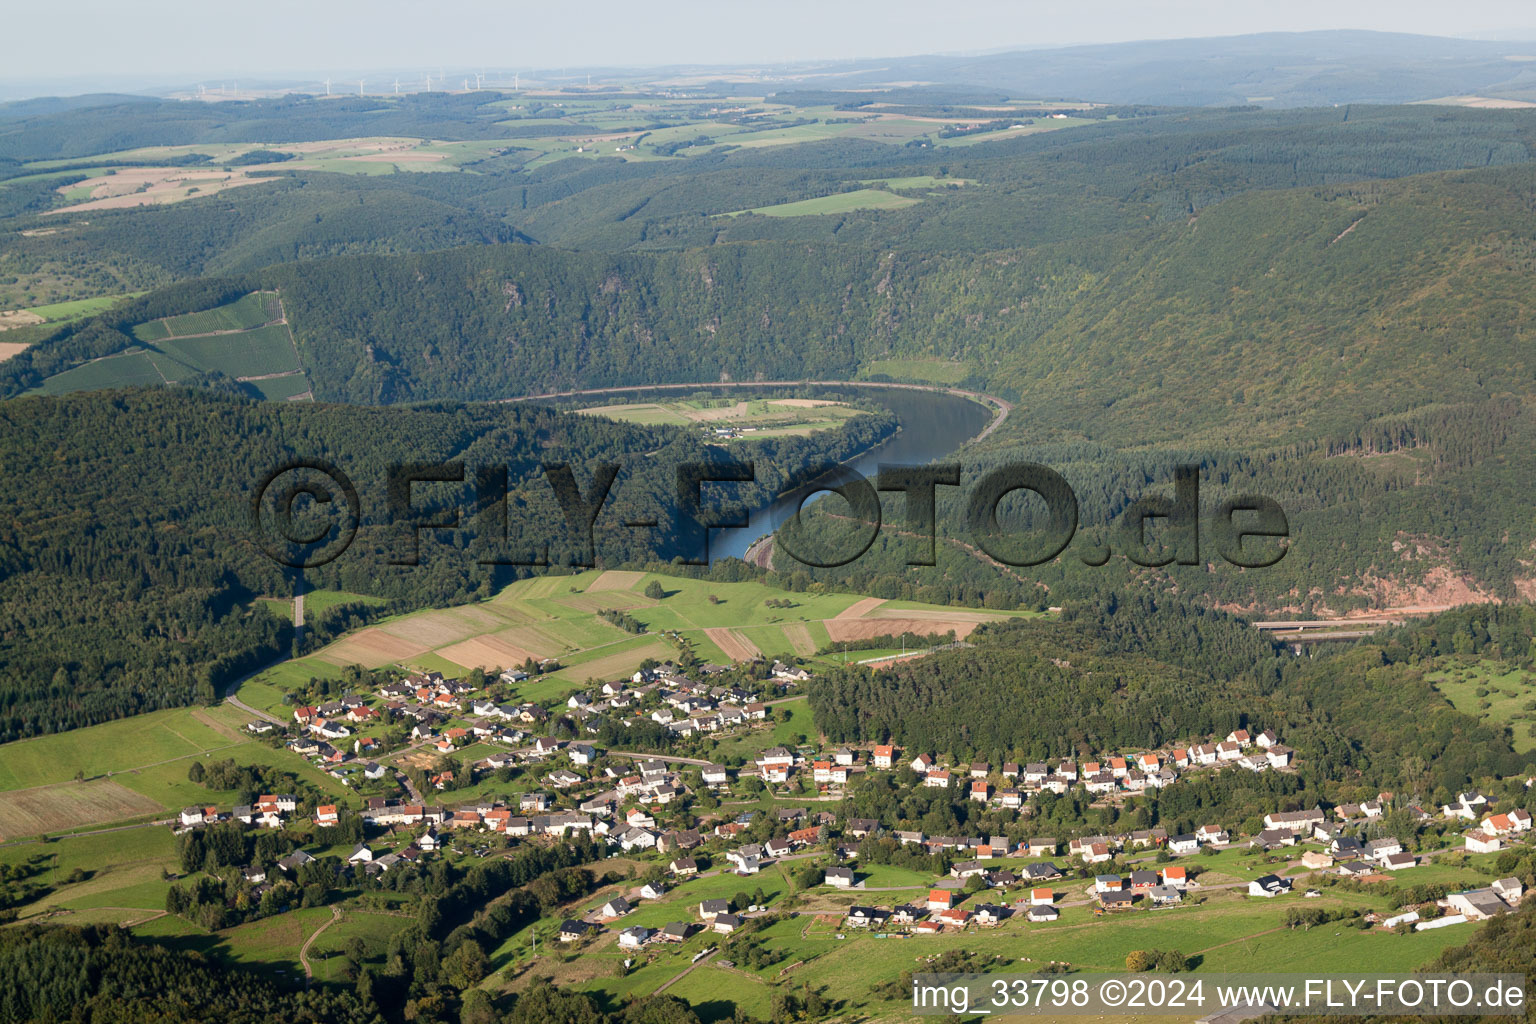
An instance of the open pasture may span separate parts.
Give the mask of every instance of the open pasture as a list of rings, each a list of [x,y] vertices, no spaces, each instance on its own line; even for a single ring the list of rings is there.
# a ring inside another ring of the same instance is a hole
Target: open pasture
[[[161,812],[164,808],[159,803],[112,780],[99,778],[84,782],[69,782],[4,792],[0,792],[0,840],[122,820]]]

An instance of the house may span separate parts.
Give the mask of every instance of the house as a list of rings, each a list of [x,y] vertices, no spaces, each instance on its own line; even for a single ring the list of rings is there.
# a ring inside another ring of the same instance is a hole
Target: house
[[[1032,881],[1041,881],[1061,878],[1062,872],[1050,862],[1041,862],[1025,866],[1024,876]]]
[[[1193,834],[1181,834],[1169,837],[1167,844],[1167,848],[1171,854],[1178,855],[1192,854],[1198,851],[1199,845],[1199,838]]]
[[[875,819],[852,818],[848,822],[844,832],[850,837],[861,839],[878,832],[880,823]]]
[[[1081,858],[1088,863],[1099,863],[1112,859],[1113,855],[1107,844],[1099,842],[1086,845],[1082,849]]]
[[[1036,906],[1053,905],[1055,897],[1054,891],[1048,887],[1037,887],[1031,889],[1029,900],[1030,906]]]
[[[1304,867],[1315,870],[1328,868],[1334,865],[1334,859],[1332,855],[1323,851],[1306,851],[1302,856],[1301,861]]]
[[[625,916],[633,910],[633,906],[624,897],[615,897],[600,907],[598,912],[600,917],[618,917]]]
[[[711,764],[704,766],[701,770],[702,782],[708,786],[721,786],[729,784],[729,773],[725,767]]]
[[[1242,758],[1242,748],[1238,743],[1231,741],[1226,741],[1217,744],[1217,758],[1221,761],[1234,761]]]
[[[683,942],[687,940],[694,926],[686,922],[672,922],[661,929],[660,936],[663,941],[670,942]]]
[[[1135,894],[1129,890],[1121,890],[1117,891],[1107,891],[1096,894],[1101,907],[1107,910],[1128,909],[1134,905]]]
[[[1273,812],[1265,815],[1263,821],[1267,829],[1289,828],[1293,831],[1299,831],[1310,828],[1314,825],[1325,821],[1326,817],[1319,807],[1308,810],[1288,812]]]
[[[1188,882],[1187,868],[1180,865],[1169,865],[1162,870],[1162,882],[1166,886],[1178,889],[1184,889]]]
[[[1367,858],[1379,861],[1386,857],[1403,853],[1402,843],[1395,838],[1387,837],[1372,840],[1364,844],[1364,854]]]
[[[914,758],[910,764],[911,769],[916,773],[921,774],[927,774],[933,767],[933,759],[930,755],[923,753]]]
[[[1026,913],[1026,920],[1032,923],[1044,923],[1057,920],[1061,913],[1053,906],[1038,905],[1030,907]]]
[[[1447,899],[1451,909],[1464,915],[1469,920],[1476,921],[1499,915],[1509,910],[1509,906],[1489,888],[1450,894]]]
[[[1007,908],[992,904],[981,904],[975,907],[974,914],[978,924],[984,926],[995,926],[1010,914]]]
[[[1477,830],[1467,832],[1464,836],[1465,848],[1468,853],[1486,853],[1497,852],[1503,847],[1500,837]]]
[[[348,860],[349,863],[366,863],[374,860],[374,855],[370,849],[364,844],[357,844],[349,855]]]
[[[621,931],[618,942],[619,946],[625,948],[638,948],[644,945],[655,934],[651,929],[641,926],[634,926]]]
[[[954,906],[955,898],[955,893],[949,890],[941,889],[930,889],[926,903],[926,908],[930,911],[942,911],[947,910]]]
[[[1266,729],[1257,736],[1254,741],[1257,746],[1267,749],[1273,747],[1277,742],[1277,737],[1274,731]]]
[[[592,746],[582,743],[574,743],[566,750],[573,763],[579,765],[591,765],[597,756],[597,751]]]
[[[1133,890],[1148,890],[1160,884],[1160,877],[1157,872],[1148,870],[1132,870],[1130,877],[1130,885]]]
[[[678,858],[669,863],[668,870],[675,877],[683,878],[695,876],[699,870],[696,860],[692,858]]]
[[[1149,889],[1147,894],[1153,905],[1168,905],[1181,903],[1183,895],[1181,889],[1167,885],[1159,885]]]
[[[840,888],[848,888],[853,886],[855,879],[854,873],[851,869],[843,867],[831,867],[826,869],[824,877],[825,884]]]
[[[873,766],[877,769],[890,769],[893,764],[895,749],[892,745],[877,745],[873,752]]]
[[[1494,881],[1489,889],[1511,906],[1518,906],[1523,897],[1523,885],[1519,879],[1514,877],[1508,877]]]
[[[1189,747],[1187,751],[1188,758],[1190,763],[1200,765],[1215,764],[1218,758],[1217,747],[1213,744],[1202,744]]]
[[[868,928],[878,919],[882,920],[889,917],[888,913],[864,906],[850,906],[846,916],[846,925],[851,928]]]
[[[334,826],[339,822],[337,805],[319,805],[316,809],[314,821],[318,827],[329,827]]]
[[[1096,875],[1094,881],[1094,891],[1098,893],[1123,891],[1126,887],[1124,881],[1120,875]]]
[[[792,853],[792,845],[785,838],[774,838],[766,841],[762,847],[764,855],[771,858],[782,858]]]
[[[699,916],[706,921],[713,921],[718,915],[729,913],[731,906],[730,899],[711,899],[700,902],[698,910]]]
[[[1054,856],[1059,845],[1057,840],[1053,838],[1040,837],[1028,839],[1027,850],[1028,855],[1033,857],[1042,856]]]
[[[1265,752],[1265,756],[1271,767],[1276,768],[1283,768],[1289,765],[1294,755],[1294,751],[1290,748],[1283,745],[1276,744],[1269,747]]]
[[[307,852],[299,850],[278,861],[278,866],[286,873],[293,874],[306,864],[313,862],[315,858]]]
[[[1405,852],[1399,852],[1382,856],[1378,861],[1384,870],[1393,871],[1404,870],[1416,866],[1416,860],[1413,855]]]
[[[950,774],[949,770],[937,769],[927,773],[924,779],[923,786],[930,788],[948,788],[950,779]]]
[[[564,921],[560,926],[558,935],[559,941],[564,942],[577,941],[586,937],[590,932],[594,930],[594,926],[582,921],[573,919]]]
[[[1225,844],[1229,838],[1228,834],[1219,826],[1211,825],[1203,825],[1196,830],[1195,837],[1198,842],[1213,844]]]
[[[1291,891],[1292,883],[1288,880],[1272,874],[1268,874],[1250,882],[1248,888],[1249,895],[1271,898]]]
[[[640,896],[645,899],[655,900],[661,898],[669,890],[663,883],[648,883],[643,885],[640,891]]]
[[[983,875],[987,873],[987,867],[978,860],[955,862],[950,871],[951,875],[964,880],[974,875]]]
[[[723,913],[718,915],[713,919],[712,926],[715,932],[721,934],[729,934],[741,927],[744,919],[733,913]]]
[[[990,797],[990,784],[984,779],[972,780],[970,792],[970,800],[983,803],[988,801]]]

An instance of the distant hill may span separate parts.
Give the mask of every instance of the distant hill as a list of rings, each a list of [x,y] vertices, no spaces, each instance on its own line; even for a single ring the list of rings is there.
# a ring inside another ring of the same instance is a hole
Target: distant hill
[[[801,74],[798,87],[866,88],[883,83],[914,80],[1003,92],[1015,98],[1091,100],[1096,102],[1199,106],[1256,105],[1290,107],[1361,103],[1403,103],[1466,94],[1536,101],[1536,43],[1489,42],[1370,31],[1316,31],[1148,41],[1019,51],[971,57],[910,57],[829,68],[825,78]]]

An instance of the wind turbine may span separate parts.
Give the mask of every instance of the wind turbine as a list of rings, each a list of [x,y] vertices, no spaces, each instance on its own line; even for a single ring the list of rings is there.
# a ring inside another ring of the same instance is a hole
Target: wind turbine
[[[514,89],[515,91],[519,90],[519,83],[520,73],[516,72],[514,74]]]
[[[431,77],[429,72],[426,76],[426,91],[430,93],[431,91]]]
[[[359,82],[359,95],[360,97],[364,96],[364,80],[360,79]]]
[[[397,77],[394,82],[394,91],[397,96],[400,91],[400,83]]]
[[[326,95],[329,96],[331,95],[331,78],[324,79],[324,83],[326,90]]]

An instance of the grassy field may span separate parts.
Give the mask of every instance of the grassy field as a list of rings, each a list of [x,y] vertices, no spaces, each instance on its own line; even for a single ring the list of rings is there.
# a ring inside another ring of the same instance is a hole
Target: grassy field
[[[156,385],[164,383],[165,379],[144,351],[113,355],[92,361],[48,377],[37,390],[48,395],[60,395],[76,391],[140,385]]]
[[[836,214],[869,209],[883,210],[898,209],[917,204],[920,200],[879,189],[860,189],[831,195],[733,212],[726,216],[739,216],[747,213],[773,217],[787,217]]]
[[[912,380],[941,384],[957,384],[965,380],[972,372],[968,364],[947,360],[889,359],[872,361],[862,368],[860,376],[881,375],[897,379]]]
[[[143,293],[132,293],[123,295],[102,296],[32,307],[26,311],[43,318],[46,322],[62,322],[78,319],[104,311],[124,299],[134,297]]]
[[[742,440],[789,435],[803,435],[840,426],[850,419],[860,415],[860,411],[838,402],[807,399],[764,399],[741,401],[726,399],[695,400],[610,404],[579,409],[582,414],[598,416],[616,421],[650,425],[699,426],[740,430]]]
[[[191,759],[235,759],[238,763],[271,765],[294,771],[324,791],[343,797],[349,792],[338,781],[301,760],[264,744],[242,730],[248,715],[231,705],[167,710],[0,746],[0,839],[73,829],[137,818],[158,817],[192,803],[231,804],[236,795],[190,782],[186,776]],[[273,690],[276,705],[281,708],[281,691]]]
[[[269,709],[281,704],[280,688],[301,685],[312,676],[334,677],[349,663],[375,667],[396,664],[460,673],[476,666],[506,668],[532,659],[558,658],[562,669],[527,681],[518,695],[522,699],[551,700],[590,680],[630,675],[644,659],[666,660],[678,652],[667,634],[675,632],[693,642],[700,658],[723,663],[731,659],[722,642],[737,650],[752,648],[769,658],[808,654],[829,643],[830,630],[842,635],[910,630],[967,632],[976,622],[1024,614],[861,599],[858,595],[793,593],[756,583],[710,583],[668,576],[590,571],[578,575],[531,578],[508,586],[488,602],[390,617],[341,638],[314,654],[270,668],[252,683],[252,705]],[[625,609],[648,629],[646,635],[630,635],[595,614],[603,608]],[[654,579],[667,595],[658,601],[643,594]]]
[[[239,331],[258,327],[280,318],[276,295],[270,292],[253,292],[227,304],[215,308],[157,320],[135,326],[132,332],[139,341],[156,342],[169,338],[190,337],[224,331]]]
[[[285,325],[277,324],[231,333],[202,335],[171,338],[157,343],[160,350],[181,362],[203,371],[216,370],[228,376],[239,378],[271,374],[298,373],[302,369]]]
[[[255,384],[265,397],[283,401],[310,390],[286,324],[271,322],[282,317],[276,293],[256,291],[221,307],[138,324],[133,329],[134,337],[149,348],[116,354],[77,366],[47,378],[36,391],[54,395],[83,390],[174,382],[201,372],[216,371],[235,378],[270,377]],[[81,307],[82,303],[65,303],[61,307]],[[108,302],[116,300],[84,300],[88,302]]]
[[[1468,663],[1456,663],[1425,677],[1460,711],[1499,725],[1512,727],[1514,750],[1521,752],[1536,750],[1536,674],[1511,668],[1499,662],[1485,660]]]

